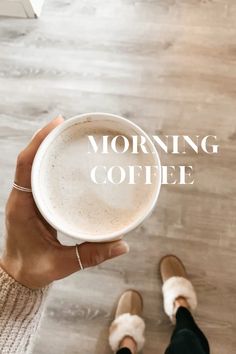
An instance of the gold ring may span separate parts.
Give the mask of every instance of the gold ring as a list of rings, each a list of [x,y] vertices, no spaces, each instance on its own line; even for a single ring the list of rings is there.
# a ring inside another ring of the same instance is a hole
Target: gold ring
[[[81,259],[79,253],[78,245],[76,245],[75,249],[76,247],[76,255],[80,268],[80,270],[83,270],[84,268],[82,264]]]
[[[14,182],[13,184],[13,188],[14,188],[20,191],[25,192],[32,193],[32,189],[30,188],[28,188],[20,186]]]

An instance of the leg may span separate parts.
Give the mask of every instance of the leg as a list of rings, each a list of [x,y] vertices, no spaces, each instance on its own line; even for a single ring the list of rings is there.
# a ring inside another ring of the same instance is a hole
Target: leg
[[[132,354],[132,353],[129,348],[121,348],[123,349],[119,349],[116,354]]]
[[[208,341],[203,333],[199,328],[195,322],[189,310],[185,307],[180,306],[178,309],[176,315],[176,326],[171,338],[171,342],[169,346],[166,351],[166,354],[208,354],[210,353]]]
[[[185,268],[180,260],[174,256],[165,256],[160,263],[160,271],[163,282],[163,286],[164,308],[166,313],[174,324],[176,320],[176,326],[171,338],[171,342],[165,353],[166,354],[208,354],[210,353],[208,341],[193,319],[190,310],[194,310],[197,305],[197,298],[192,284],[187,278],[187,274]]]
[[[119,300],[116,311],[115,318],[110,327],[109,343],[113,351],[119,354],[137,354],[137,352],[141,350],[144,344],[144,330],[145,326],[144,322],[141,317],[143,307],[143,303],[141,295],[136,291],[130,290],[123,293]]]

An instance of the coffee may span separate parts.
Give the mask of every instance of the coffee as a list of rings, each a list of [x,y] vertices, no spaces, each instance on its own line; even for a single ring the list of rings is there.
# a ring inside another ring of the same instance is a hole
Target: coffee
[[[121,166],[125,171],[130,166],[137,166],[156,165],[151,149],[146,155],[141,148],[137,154],[132,153],[131,147],[124,153],[117,153],[110,149],[108,153],[102,153],[100,143],[103,136],[109,136],[108,143],[115,136],[122,135],[130,139],[132,135],[137,135],[136,131],[130,127],[128,131],[121,123],[114,124],[108,120],[100,121],[92,121],[88,120],[68,127],[55,138],[53,144],[49,145],[42,158],[38,179],[42,197],[42,202],[45,212],[49,217],[54,219],[54,224],[61,224],[61,229],[72,235],[95,236],[121,232],[143,215],[153,202],[153,195],[157,189],[158,178],[154,179],[153,184],[145,184],[145,176],[141,172],[135,184],[129,184],[128,179],[120,184],[107,181],[107,171],[114,166]],[[87,136],[93,136],[99,147],[97,153],[93,149]],[[113,180],[119,182],[120,176],[119,168],[113,170]],[[91,172],[96,165],[96,184],[91,177]],[[118,148],[122,150],[124,142],[121,138],[117,140]]]

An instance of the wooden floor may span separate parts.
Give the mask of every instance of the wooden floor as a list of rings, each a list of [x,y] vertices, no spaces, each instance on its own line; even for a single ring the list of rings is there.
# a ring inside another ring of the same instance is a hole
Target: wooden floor
[[[236,157],[236,4],[234,0],[79,0],[46,0],[41,19],[35,20],[0,19],[0,203],[1,221],[3,225],[4,205],[11,185],[16,154],[30,138],[34,131],[58,113],[68,117],[84,112],[103,111],[124,115],[142,126],[149,134],[160,134],[217,135],[221,153],[215,156],[190,153],[186,155],[162,155],[162,163],[167,164],[193,164],[195,171],[195,184],[191,186],[163,186],[157,208],[151,217],[138,229],[126,236],[131,248],[130,254],[119,259],[73,276],[57,283],[52,291],[40,332],[35,344],[34,354],[111,354],[107,342],[108,330],[114,311],[117,299],[122,291],[128,288],[139,289],[143,295],[145,304],[144,315],[147,326],[144,354],[162,354],[168,342],[172,328],[162,309],[161,285],[157,269],[159,258],[167,253],[174,253],[181,257],[186,265],[199,297],[199,306],[195,317],[210,340],[213,354],[234,354],[236,345],[236,280],[235,276],[236,262]]]

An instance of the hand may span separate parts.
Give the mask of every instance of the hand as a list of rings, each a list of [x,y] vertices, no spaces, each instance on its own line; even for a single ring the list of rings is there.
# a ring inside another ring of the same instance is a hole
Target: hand
[[[49,225],[42,216],[37,208],[33,198],[32,193],[23,192],[13,188],[8,199],[6,207],[6,241],[1,263],[2,268],[17,281],[29,288],[35,289],[43,287],[56,280],[63,278],[80,269],[75,250],[75,246],[67,246],[61,245],[57,238],[56,230]],[[46,136],[57,126],[63,123],[63,117],[58,117],[52,121],[35,135],[27,147],[18,155],[15,177],[15,183],[24,187],[30,188],[31,184],[31,169],[34,157],[40,145]],[[79,252],[82,263],[84,267],[89,267],[94,266],[104,261],[128,252],[129,248],[126,242],[121,240],[117,241],[104,243],[84,243],[79,246]]]

